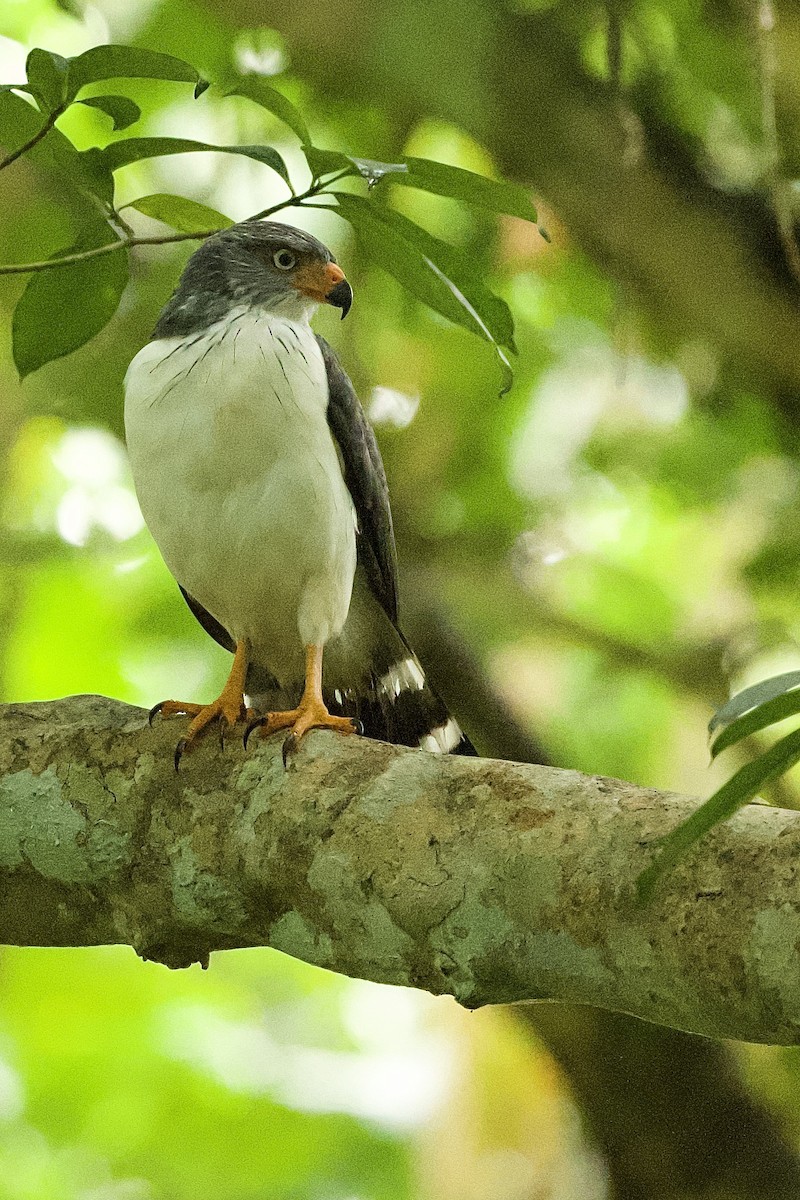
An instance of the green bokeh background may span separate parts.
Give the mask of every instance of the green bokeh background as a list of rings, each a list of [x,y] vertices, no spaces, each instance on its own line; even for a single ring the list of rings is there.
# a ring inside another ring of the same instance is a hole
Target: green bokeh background
[[[490,347],[415,303],[355,243],[348,226],[329,212],[292,216],[332,245],[356,292],[348,322],[322,311],[315,326],[334,343],[375,422],[389,475],[398,538],[404,623],[482,751],[509,754],[505,734],[538,744],[551,762],[705,796],[741,758],[708,767],[704,725],[714,707],[740,685],[798,665],[798,346],[768,314],[796,311],[798,295],[773,218],[779,183],[763,113],[765,74],[752,12],[736,3],[496,3],[301,3],[102,0],[93,5],[8,2],[0,16],[0,78],[18,82],[34,44],[69,55],[112,40],[180,54],[213,80],[232,66],[271,75],[302,110],[319,145],[388,161],[407,153],[518,179],[534,192],[551,243],[523,221],[472,214],[454,202],[394,186],[389,203],[470,255],[515,314],[519,350],[512,393],[499,399],[500,373]],[[266,950],[216,954],[208,971],[168,972],[119,947],[96,950],[4,950],[0,962],[0,1200],[600,1200],[603,1196],[725,1199],[748,1195],[732,1177],[698,1189],[678,1171],[681,1112],[664,1113],[658,1139],[638,1148],[643,1191],[623,1184],[619,1166],[633,1142],[616,1144],[575,1083],[574,1054],[590,1075],[611,1042],[608,1028],[565,1024],[556,1035],[506,1012],[461,1013],[451,1002],[335,977]],[[210,698],[225,676],[228,658],[194,623],[139,519],[122,443],[122,379],[190,253],[188,245],[138,249],[118,315],[91,344],[18,383],[7,333],[24,279],[0,279],[5,335],[0,343],[0,693],[18,702],[97,691],[146,707],[169,695]],[[144,108],[134,132],[278,146],[303,186],[304,163],[292,134],[251,103],[208,94],[195,103],[185,85],[130,80],[118,87]],[[173,190],[240,218],[286,195],[270,170],[246,159],[195,154],[134,165],[119,172],[120,200]],[[40,259],[69,244],[69,223],[56,184],[22,160],[0,175],[0,261]],[[800,1143],[797,1057],[793,1051],[738,1048],[730,1050],[749,1099],[776,1117],[791,1147]],[[795,67],[800,7],[785,4],[776,31],[780,189],[791,211],[800,169],[800,94]],[[103,114],[81,107],[59,123],[81,149],[116,136]],[[627,1086],[637,1095],[655,1061],[632,1021],[613,1052],[639,1047]],[[768,798],[795,807],[798,785],[790,775]],[[518,56],[523,34],[537,47],[531,59]],[[137,216],[143,234],[164,228]]]

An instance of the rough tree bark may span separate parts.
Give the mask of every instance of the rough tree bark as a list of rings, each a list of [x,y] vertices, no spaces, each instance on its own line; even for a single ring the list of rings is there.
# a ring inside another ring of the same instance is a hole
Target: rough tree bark
[[[235,741],[223,755],[210,739],[174,774],[171,751],[178,733],[174,722],[148,729],[143,711],[98,696],[3,708],[0,730],[0,941],[24,945],[131,944],[140,955],[177,967],[206,959],[211,950],[264,944],[346,974],[453,995],[467,1007],[547,998],[592,1004],[707,1035],[790,1044],[800,1043],[800,898],[794,885],[800,848],[800,813],[752,805],[712,835],[662,886],[648,910],[633,907],[633,882],[652,854],[653,843],[690,809],[694,801],[613,780],[493,760],[452,759],[356,739],[313,733],[290,771],[282,769],[279,740],[245,754]]]
[[[775,1116],[747,1085],[731,1045],[586,1005],[542,1004],[515,1005],[509,1009],[518,1022],[544,1043],[563,1070],[591,1137],[604,1154],[613,1200],[718,1200],[723,1194],[726,1200],[779,1200],[800,1195],[800,1159]],[[543,747],[520,728],[440,609],[433,603],[423,582],[412,590],[413,603],[405,605],[406,623],[430,677],[470,730],[479,732],[487,755],[552,766]]]

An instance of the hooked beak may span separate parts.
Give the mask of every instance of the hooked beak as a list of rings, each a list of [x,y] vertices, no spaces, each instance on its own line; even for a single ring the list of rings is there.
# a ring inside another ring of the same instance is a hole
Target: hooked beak
[[[353,296],[352,288],[338,265],[331,263],[326,267],[326,274],[332,286],[325,294],[326,302],[342,310],[342,320],[347,315],[352,304]]]
[[[294,274],[294,284],[301,293],[308,296],[317,303],[327,303],[342,309],[342,319],[346,316],[351,306],[353,297],[352,289],[340,267],[333,262],[323,265],[317,262],[308,267],[301,268]]]
[[[342,280],[326,295],[326,302],[341,309],[342,311],[342,320],[347,315],[352,304],[353,294],[351,286],[347,280]]]

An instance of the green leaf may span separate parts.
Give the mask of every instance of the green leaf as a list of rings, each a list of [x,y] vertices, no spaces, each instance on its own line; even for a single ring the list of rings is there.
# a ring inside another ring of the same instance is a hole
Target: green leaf
[[[54,128],[24,156],[37,166],[56,174],[84,192],[109,200],[113,197],[113,177],[101,161],[93,160],[88,152],[80,153],[66,137]],[[10,92],[0,92],[0,145],[11,150],[29,141],[42,127],[42,116],[28,103]]]
[[[64,104],[67,94],[67,77],[69,64],[68,60],[57,54],[40,48],[34,48],[29,53],[26,62],[26,72],[30,90],[43,112],[49,115]]]
[[[148,78],[190,82],[198,86],[202,81],[199,72],[187,62],[167,54],[137,47],[111,44],[93,47],[76,57],[69,60],[68,83],[68,97],[72,99],[85,84],[113,78]]]
[[[197,151],[227,153],[242,155],[263,163],[278,173],[288,185],[289,179],[287,167],[280,154],[272,147],[259,145],[239,146],[218,146],[188,139],[167,137],[133,138],[120,140],[97,152],[108,170],[113,172],[123,166],[149,158]]]
[[[401,176],[406,174],[408,169],[405,163],[390,163],[374,160],[348,156],[350,161],[355,167],[359,175],[366,179],[371,188],[387,176]]]
[[[29,103],[10,91],[1,91],[0,96],[0,144],[5,152],[12,152],[32,139],[42,129],[44,122],[42,115]],[[46,136],[26,153],[26,158],[45,169],[66,174],[73,183],[81,178],[79,153],[68,139],[56,129],[51,129]]]
[[[126,97],[118,95],[105,95],[81,99],[78,103],[101,110],[112,119],[114,131],[123,130],[138,121],[141,116],[141,110],[133,101]]]
[[[310,169],[315,179],[342,171],[350,175],[358,175],[359,171],[352,159],[341,152],[321,149],[306,144],[303,149]]]
[[[228,228],[235,223],[232,219],[212,208],[198,202],[179,196],[163,193],[158,193],[145,196],[131,202],[123,207],[131,207],[145,215],[162,222],[182,232],[193,233],[207,230]]]
[[[86,343],[106,325],[116,310],[128,278],[128,257],[124,249],[77,263],[33,274],[15,309],[12,324],[13,356],[19,375],[23,378],[47,363],[70,353]],[[117,241],[116,236],[104,222],[79,244],[60,251],[58,256]]]
[[[718,735],[711,748],[712,758],[716,758],[721,752],[748,736],[784,719],[800,713],[800,687],[767,701],[724,727]]]
[[[270,112],[290,128],[305,145],[311,138],[308,129],[301,115],[290,101],[280,91],[268,84],[260,75],[250,74],[239,78],[234,86],[225,92],[229,96],[239,96],[252,100]]]
[[[709,724],[712,758],[750,734],[765,728],[774,723],[800,712],[800,671],[792,671],[766,679],[734,696],[714,714]]]
[[[363,198],[346,193],[334,192],[341,213],[350,222],[376,264],[389,272],[414,295],[443,316],[492,343],[503,367],[505,392],[513,380],[510,363],[502,347],[514,350],[513,321],[508,306],[485,286],[469,258],[453,247],[430,234],[400,214]]]
[[[390,163],[347,155],[337,151],[321,150],[311,146],[304,146],[304,151],[314,178],[343,171],[352,176],[359,176],[366,179],[370,188],[388,175],[405,174],[408,169],[405,163]]]
[[[644,903],[648,900],[659,877],[679,860],[691,846],[717,825],[732,815],[739,808],[754,798],[765,784],[780,776],[800,761],[800,730],[796,730],[786,736],[757,759],[745,765],[737,772],[688,818],[662,839],[658,856],[638,878],[637,889],[640,900]]]
[[[389,221],[393,227],[415,242],[424,255],[453,283],[476,313],[484,328],[481,334],[489,340],[516,352],[513,317],[507,304],[487,288],[471,257],[434,236],[415,224],[403,215],[392,210],[380,209],[383,219]]]
[[[405,160],[408,172],[396,174],[395,182],[442,196],[452,198],[497,213],[512,215],[534,223],[537,219],[537,212],[525,187],[505,181],[497,181],[465,169],[431,160],[410,157]]]
[[[113,205],[114,195],[114,179],[113,174],[107,165],[100,150],[95,147],[79,153],[81,170],[88,187],[107,204]]]
[[[498,181],[465,169],[431,160],[409,157],[402,163],[389,163],[352,156],[335,151],[319,150],[310,146],[305,149],[308,163],[316,177],[342,170],[365,178],[371,187],[389,177],[394,182],[460,201],[492,212],[511,215],[533,222],[537,220],[536,209],[527,190],[522,186],[505,181]]]
[[[800,671],[792,671],[768,678],[736,694],[714,714],[708,726],[709,734],[713,735],[718,728],[726,726],[738,718],[761,704],[800,686]]]

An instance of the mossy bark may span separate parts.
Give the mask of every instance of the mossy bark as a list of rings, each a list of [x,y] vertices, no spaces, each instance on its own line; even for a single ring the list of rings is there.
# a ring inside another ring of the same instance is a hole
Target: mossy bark
[[[548,998],[590,1004],[711,1036],[793,1044],[800,1041],[800,898],[795,885],[800,838],[800,813],[752,805],[709,836],[662,885],[648,909],[633,906],[634,881],[651,856],[655,840],[691,810],[693,800],[575,772],[489,760],[451,758],[323,733],[310,734],[288,772],[282,767],[279,738],[247,752],[232,738],[223,753],[211,737],[174,770],[171,753],[182,722],[162,722],[150,729],[142,711],[101,697],[75,697],[57,702],[5,706],[0,724],[0,941],[26,945],[131,944],[140,955],[177,967],[206,959],[212,950],[264,944],[345,974],[451,994],[468,1007]]]

